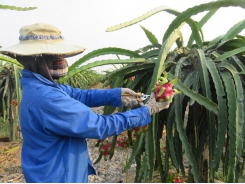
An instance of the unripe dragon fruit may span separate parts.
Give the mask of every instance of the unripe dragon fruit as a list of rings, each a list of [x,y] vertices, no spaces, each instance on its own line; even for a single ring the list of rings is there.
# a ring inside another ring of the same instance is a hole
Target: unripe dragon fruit
[[[152,91],[155,92],[156,100],[156,101],[160,102],[167,101],[171,98],[169,97],[174,93],[176,94],[181,92],[176,89],[173,89],[174,84],[176,83],[178,79],[176,78],[169,82],[167,79],[167,72],[164,72],[164,77],[159,77],[157,82],[155,83],[155,87],[152,88]]]
[[[115,151],[114,150],[114,149],[111,144],[108,140],[101,140],[99,144],[99,152],[104,156],[104,160],[108,160],[107,159],[106,157]]]

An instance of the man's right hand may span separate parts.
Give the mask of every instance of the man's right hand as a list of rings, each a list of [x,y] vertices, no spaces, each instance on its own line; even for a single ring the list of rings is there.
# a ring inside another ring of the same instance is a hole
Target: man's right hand
[[[169,97],[171,98],[167,101],[163,102],[156,102],[155,94],[156,93],[152,92],[150,98],[145,105],[149,110],[151,115],[159,112],[164,109],[165,109],[169,108],[171,101],[172,103],[172,99],[174,96],[174,94]]]

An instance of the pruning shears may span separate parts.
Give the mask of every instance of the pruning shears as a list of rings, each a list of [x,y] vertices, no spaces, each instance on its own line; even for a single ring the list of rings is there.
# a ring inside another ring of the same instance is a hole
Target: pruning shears
[[[140,103],[148,99],[148,97],[149,99],[151,95],[143,94],[145,93],[138,92],[136,98],[136,100]],[[123,93],[125,94],[122,94],[122,96],[128,97],[131,98],[129,97],[134,98],[136,97],[132,95],[127,93]]]

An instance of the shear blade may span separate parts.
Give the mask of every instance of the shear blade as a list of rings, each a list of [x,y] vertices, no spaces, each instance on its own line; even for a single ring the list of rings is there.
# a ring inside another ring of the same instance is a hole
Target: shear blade
[[[144,100],[148,99],[150,96],[151,95],[146,95],[142,93],[141,95],[141,99]]]

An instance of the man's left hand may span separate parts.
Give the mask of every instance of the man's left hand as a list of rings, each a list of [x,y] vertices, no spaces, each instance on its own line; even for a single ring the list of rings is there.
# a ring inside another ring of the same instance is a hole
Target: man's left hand
[[[128,88],[122,88],[121,91],[122,94],[129,94],[129,96],[121,96],[122,104],[123,106],[132,108],[134,106],[138,106],[139,104],[142,105],[138,102],[137,97],[137,93],[132,90]]]

